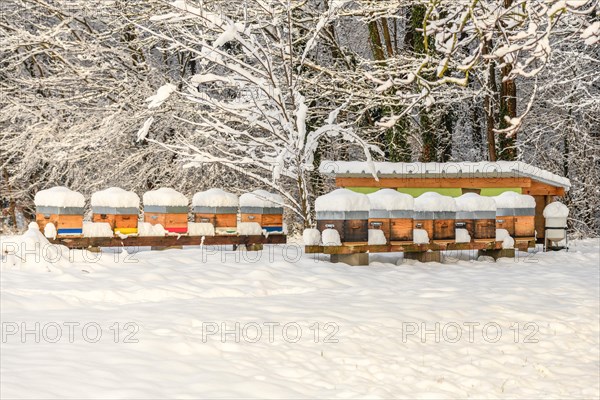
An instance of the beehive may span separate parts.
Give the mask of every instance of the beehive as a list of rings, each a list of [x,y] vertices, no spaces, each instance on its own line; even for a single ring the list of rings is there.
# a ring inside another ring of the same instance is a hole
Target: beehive
[[[554,242],[558,242],[566,238],[566,233],[567,221],[569,210],[567,206],[559,202],[552,202],[545,207],[543,211],[543,215],[545,219],[545,239]]]
[[[430,239],[436,240],[451,241],[455,239],[456,201],[451,197],[442,195],[435,192],[426,192],[415,199],[415,212],[413,225],[415,229],[422,229],[426,231]]]
[[[170,188],[160,188],[160,189],[149,191],[143,195],[144,221],[153,225],[161,225],[167,232],[176,233],[187,233],[188,213],[188,199],[182,194]]]
[[[467,193],[460,196],[455,199],[457,208],[456,217],[456,229],[466,229],[471,238],[475,240],[494,240],[496,236],[496,204],[493,198],[489,197],[481,196],[475,193]]]
[[[92,215],[92,222],[97,223],[108,223],[115,234],[129,235],[138,233],[138,219],[140,199],[138,195],[133,192],[116,187],[112,187],[107,189],[93,193],[91,197]]]
[[[41,231],[48,232],[47,236],[70,237],[78,237],[82,236],[83,221],[83,215],[85,203],[85,199],[83,195],[64,187],[58,186],[38,192],[35,196],[34,201],[36,208],[36,221]]]
[[[236,195],[217,188],[213,188],[206,191],[196,193],[193,197],[192,202],[195,223],[211,223],[215,228],[215,234],[235,234],[237,231],[237,216],[239,200]]]
[[[413,236],[414,198],[410,195],[401,193],[393,189],[382,189],[368,195],[370,206],[368,225],[368,229],[382,229],[388,243],[399,242],[412,242]]]
[[[255,222],[259,224],[264,231],[272,233],[283,233],[283,199],[280,195],[268,192],[264,190],[255,190],[255,191],[241,195],[239,199],[241,222]]]
[[[520,194],[512,191],[508,191],[494,197],[497,209],[496,214],[496,229],[506,229],[512,237],[535,237],[535,209],[536,205],[535,200],[532,196]]]
[[[368,244],[368,224],[370,204],[369,199],[366,195],[354,192],[347,189],[337,189],[330,193],[317,198],[315,204],[315,208],[317,215],[317,228],[322,232],[327,229],[335,229],[338,233],[343,244]]]

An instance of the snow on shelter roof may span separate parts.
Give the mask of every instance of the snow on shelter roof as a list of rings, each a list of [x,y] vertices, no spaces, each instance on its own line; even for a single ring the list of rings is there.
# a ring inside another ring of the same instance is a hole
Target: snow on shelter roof
[[[503,161],[491,162],[487,161],[475,162],[423,163],[419,162],[407,163],[378,162],[346,161],[322,161],[319,170],[323,174],[344,177],[363,177],[368,176],[410,178],[438,178],[442,177],[451,178],[499,178],[526,177],[557,187],[563,187],[567,192],[571,185],[569,179],[520,161]]]

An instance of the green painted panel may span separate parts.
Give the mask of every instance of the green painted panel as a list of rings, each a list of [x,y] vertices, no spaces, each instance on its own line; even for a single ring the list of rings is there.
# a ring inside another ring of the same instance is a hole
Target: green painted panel
[[[398,192],[409,194],[416,198],[423,193],[432,191],[444,195],[454,197],[459,197],[462,193],[461,188],[398,188]],[[521,188],[484,188],[480,190],[482,196],[495,196],[507,191],[513,191],[521,194]],[[377,191],[379,188],[369,187],[350,187],[347,189],[360,193],[368,194]]]
[[[457,197],[461,195],[462,193],[460,188],[398,188],[397,190],[402,193],[410,194],[414,197],[417,197],[424,193],[429,192],[435,192],[446,196]]]
[[[378,188],[370,187],[348,187],[347,189],[360,193],[367,194],[372,193],[378,190]]]
[[[511,191],[519,193],[523,193],[521,188],[482,188],[480,194],[483,196],[496,196],[504,192]]]

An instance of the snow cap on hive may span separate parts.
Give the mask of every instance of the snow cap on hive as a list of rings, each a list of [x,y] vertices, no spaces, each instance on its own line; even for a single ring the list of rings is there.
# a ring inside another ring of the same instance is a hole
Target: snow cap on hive
[[[182,194],[171,188],[160,188],[158,189],[149,191],[143,194],[143,201],[144,205],[155,206],[188,206],[188,201],[187,197]]]
[[[410,195],[398,192],[397,190],[391,189],[382,189],[367,195],[370,202],[370,206],[371,210],[384,210],[388,211],[405,210],[413,210],[414,206],[414,198]]]
[[[322,211],[341,211],[345,212],[350,211],[369,211],[370,207],[369,197],[367,195],[341,188],[343,189],[338,189],[317,198],[315,202],[315,209],[317,212]]]
[[[535,208],[536,205],[535,200],[532,196],[520,194],[512,191],[507,191],[493,198],[495,202],[498,209],[503,208]]]
[[[421,195],[415,199],[415,211],[428,211],[432,212],[436,211],[441,212],[455,212],[457,209],[456,205],[456,201],[451,197],[442,195],[436,192],[426,192]]]
[[[467,193],[460,196],[455,199],[458,212],[459,211],[469,212],[482,211],[496,211],[496,203],[493,198],[480,195],[476,193]]]
[[[221,189],[217,188],[213,188],[206,191],[197,192],[192,199],[192,206],[211,207],[237,207],[239,202],[238,198],[235,194],[227,192]]]
[[[121,188],[115,187],[111,187],[106,189],[93,193],[91,197],[91,203],[92,207],[104,207],[127,208],[139,208],[140,199],[138,195],[131,191],[127,191]]]
[[[34,202],[36,206],[57,207],[76,207],[83,208],[85,205],[85,198],[81,193],[73,191],[64,186],[58,186],[37,192],[34,198]]]
[[[544,218],[567,218],[569,213],[568,207],[560,202],[553,202],[544,207],[543,214]]]
[[[239,199],[240,206],[245,207],[273,208],[282,208],[284,203],[283,198],[279,194],[271,193],[267,191],[263,190],[256,190],[249,193],[242,194]]]

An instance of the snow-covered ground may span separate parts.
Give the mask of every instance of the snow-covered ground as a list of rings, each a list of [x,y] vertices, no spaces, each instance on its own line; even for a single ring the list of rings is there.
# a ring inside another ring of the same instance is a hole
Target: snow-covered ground
[[[444,264],[407,261],[396,264],[400,255],[373,255],[369,268],[327,263],[326,257],[298,256],[293,247],[273,246],[258,254],[195,248],[150,252],[101,254],[75,252],[75,262],[52,271],[14,270],[3,264],[1,271],[1,306],[2,328],[0,388],[1,398],[266,398],[599,398],[599,241],[589,240],[571,243],[571,252],[540,253],[496,262],[448,260]],[[224,338],[220,335],[224,327],[230,331]],[[239,322],[239,338],[234,336]]]

